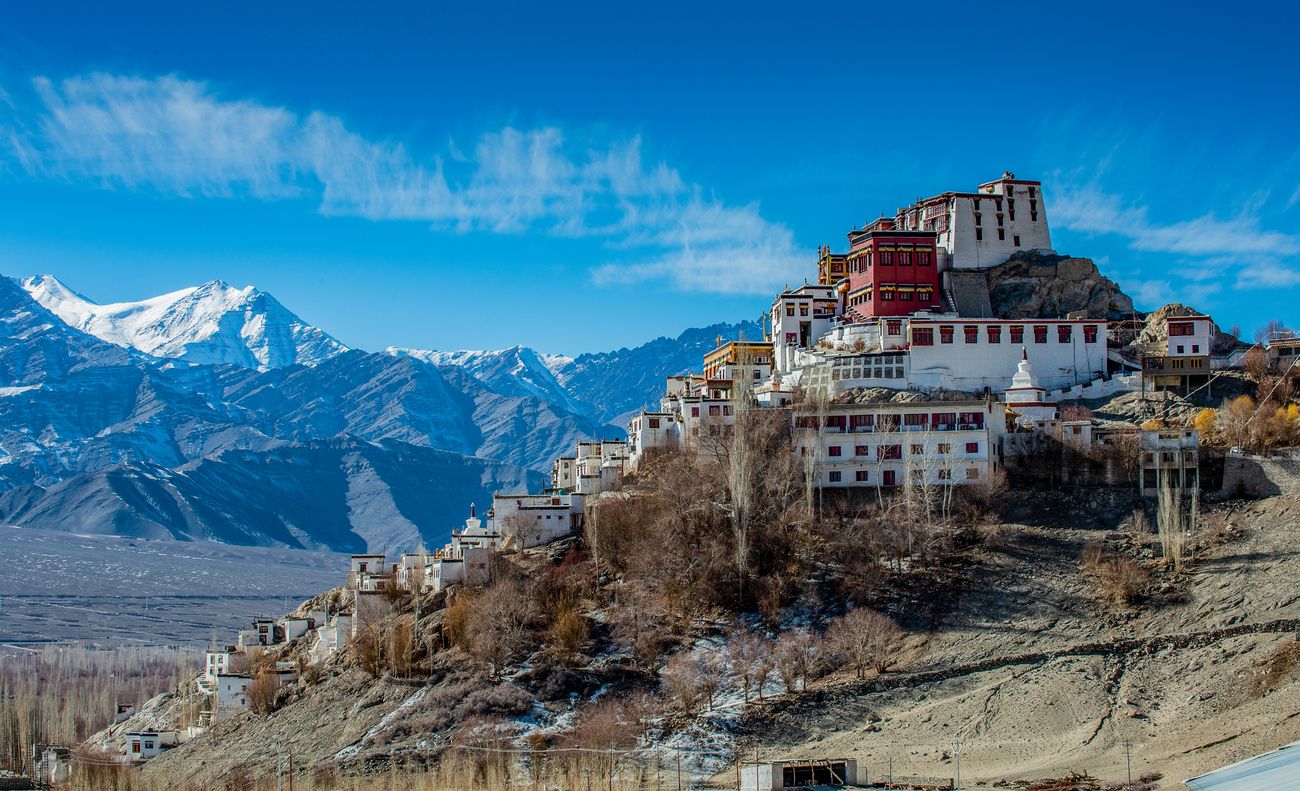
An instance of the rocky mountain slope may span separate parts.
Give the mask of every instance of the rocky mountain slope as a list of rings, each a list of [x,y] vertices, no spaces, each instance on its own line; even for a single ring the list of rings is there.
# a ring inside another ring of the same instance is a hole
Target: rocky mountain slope
[[[212,284],[140,303],[98,306],[49,277],[39,277],[20,282],[0,277],[0,523],[91,533],[353,550],[439,544],[472,500],[486,505],[493,491],[539,487],[551,461],[580,439],[622,436],[610,420],[631,407],[656,401],[664,376],[694,367],[715,337],[754,329],[724,324],[613,353],[568,358],[520,347],[496,352],[367,352],[346,349],[318,330],[302,324],[265,293]]]
[[[219,280],[140,301],[100,305],[73,291],[51,275],[39,275],[22,280],[23,288],[40,304],[74,328],[118,346],[133,348],[155,357],[174,358],[197,363],[222,363],[263,370],[296,364],[315,365],[348,348],[323,331],[304,322],[268,294],[250,286],[239,290]]]

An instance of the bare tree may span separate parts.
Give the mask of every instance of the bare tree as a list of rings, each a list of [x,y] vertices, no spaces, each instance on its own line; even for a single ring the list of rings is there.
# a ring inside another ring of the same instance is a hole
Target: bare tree
[[[688,652],[682,652],[671,657],[660,672],[661,681],[665,690],[681,711],[688,714],[697,712],[703,695],[702,669],[697,659]]]
[[[787,692],[795,692],[797,684],[802,680],[802,689],[806,690],[812,660],[817,644],[816,638],[807,629],[795,629],[784,633],[779,637],[774,651],[775,668]]]
[[[280,688],[280,676],[272,670],[264,670],[249,684],[246,690],[247,699],[250,707],[256,714],[263,715],[268,714],[275,709]]]
[[[877,612],[863,608],[855,608],[832,622],[827,631],[827,642],[833,654],[845,663],[853,667],[859,679],[864,678],[868,669],[875,669],[877,673],[884,673],[896,660],[896,655],[902,635],[901,629],[889,618]]]

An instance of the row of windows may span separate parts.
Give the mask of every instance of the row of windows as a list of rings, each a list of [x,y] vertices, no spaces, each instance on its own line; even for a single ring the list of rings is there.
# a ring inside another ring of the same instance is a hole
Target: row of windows
[[[1005,241],[1006,236],[1004,227],[998,227],[997,229],[998,241]],[[975,231],[976,241],[983,241],[983,227],[976,227]],[[1013,235],[1013,244],[1016,248],[1021,246],[1021,239],[1019,235]]]
[[[885,486],[893,486],[897,484],[896,470],[886,470],[881,472],[881,483]],[[868,483],[872,482],[869,470],[855,470],[854,475],[854,481],[860,483]],[[843,482],[843,471],[837,470],[832,470],[827,473],[827,480],[831,483],[838,483]],[[964,474],[965,480],[979,480],[981,476],[978,468],[966,468]],[[910,478],[915,482],[923,482],[925,477],[925,469],[914,469],[910,471]],[[937,479],[942,480],[952,480],[952,469],[942,468],[937,470]]]
[[[725,415],[729,416],[733,414],[733,406],[729,405],[709,405],[707,413],[710,416],[718,416]],[[700,417],[701,409],[699,406],[691,406],[691,417]]]
[[[902,458],[902,444],[897,444],[875,446],[875,453],[877,460],[893,460]],[[827,447],[827,457],[836,458],[843,457],[847,446],[831,445]],[[860,458],[871,455],[871,446],[858,444],[853,446],[853,455]],[[909,443],[909,455],[914,456],[922,456],[926,455],[924,444],[919,443]],[[947,455],[952,453],[952,443],[942,442],[936,444],[934,452],[938,455]],[[979,454],[980,442],[968,442],[964,444],[965,454]]]
[[[919,346],[934,346],[934,329],[930,327],[913,327],[912,332],[912,344]],[[1057,342],[1065,344],[1071,343],[1073,339],[1073,325],[1069,324],[1057,325]],[[1002,325],[986,325],[986,341],[991,344],[1000,344],[1002,340]],[[1049,328],[1047,325],[1034,325],[1032,329],[1034,342],[1040,344],[1048,343]],[[1024,325],[1011,325],[1008,329],[1010,344],[1020,344],[1024,342]],[[941,325],[939,329],[940,343],[949,344],[954,343],[955,325]],[[978,343],[979,325],[963,325],[963,338],[965,343]],[[1085,343],[1097,343],[1099,328],[1095,325],[1084,325],[1083,332]]]
[[[795,427],[802,429],[816,429],[821,425],[831,432],[858,431],[897,431],[901,425],[910,430],[920,430],[931,428],[941,431],[950,431],[958,427],[977,429],[984,428],[984,412],[938,412],[933,413],[906,413],[901,416],[897,414],[834,414],[825,416],[824,421],[815,416],[804,415],[796,418]]]
[[[908,266],[912,265],[925,266],[932,264],[934,260],[932,251],[926,250],[880,250],[878,254],[877,263],[882,266]],[[855,273],[865,272],[872,266],[873,256],[872,251],[868,251],[855,257],[850,260],[850,270]]]

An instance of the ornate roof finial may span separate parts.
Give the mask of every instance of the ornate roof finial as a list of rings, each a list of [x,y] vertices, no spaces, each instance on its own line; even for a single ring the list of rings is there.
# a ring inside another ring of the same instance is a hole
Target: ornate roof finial
[[[473,518],[476,516],[476,508],[474,502],[471,502],[470,511],[470,517]]]
[[[1022,346],[1022,361],[1027,361],[1027,351],[1026,347]]]

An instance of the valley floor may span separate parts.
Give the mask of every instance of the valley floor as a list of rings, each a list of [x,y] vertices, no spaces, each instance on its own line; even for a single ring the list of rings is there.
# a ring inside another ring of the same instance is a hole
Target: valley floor
[[[223,641],[254,616],[284,613],[299,601],[338,584],[346,575],[348,556],[331,553],[230,546],[208,542],[173,542],[76,535],[25,528],[0,527],[0,552],[9,570],[0,577],[0,646],[28,646],[77,640],[106,645],[207,644],[214,629]]]

